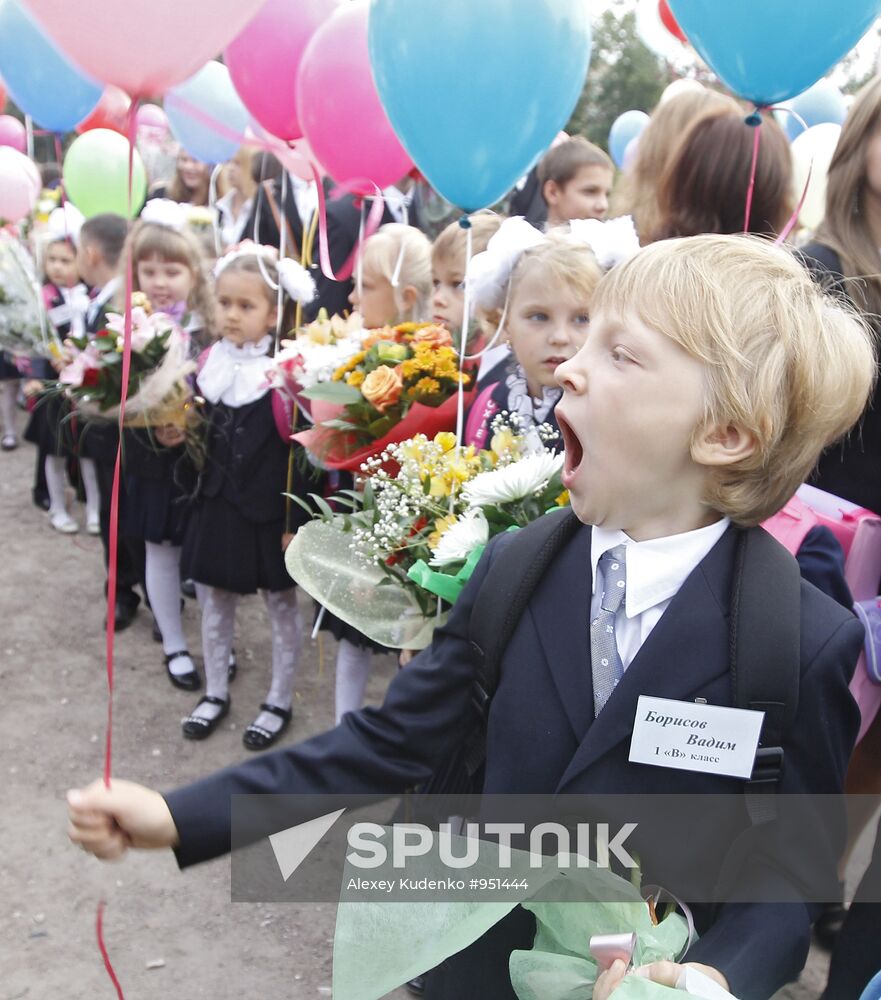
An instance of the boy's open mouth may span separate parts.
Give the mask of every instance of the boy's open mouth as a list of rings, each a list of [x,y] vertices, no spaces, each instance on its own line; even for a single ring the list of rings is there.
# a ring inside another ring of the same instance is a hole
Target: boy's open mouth
[[[563,436],[565,455],[562,477],[563,485],[568,489],[581,463],[583,456],[583,449],[578,437],[558,409],[555,415],[559,428]]]

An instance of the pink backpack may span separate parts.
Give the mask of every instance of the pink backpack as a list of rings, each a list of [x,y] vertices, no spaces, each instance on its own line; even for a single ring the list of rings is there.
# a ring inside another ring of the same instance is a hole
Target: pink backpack
[[[881,517],[869,510],[808,485],[803,485],[781,511],[763,523],[763,527],[794,556],[808,533],[816,526],[821,525],[829,529],[842,546],[845,558],[845,578],[855,601],[854,610],[866,628],[865,646],[849,689],[860,708],[862,718],[858,740],[863,737],[881,706],[881,599],[877,594],[878,582],[881,577]]]

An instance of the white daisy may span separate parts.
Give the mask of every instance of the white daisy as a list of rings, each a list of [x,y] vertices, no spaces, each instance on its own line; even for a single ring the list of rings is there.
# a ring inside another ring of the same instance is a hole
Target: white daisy
[[[465,513],[449,528],[443,534],[431,560],[431,566],[440,567],[466,560],[475,548],[487,543],[489,535],[489,525],[481,510],[477,509]]]
[[[565,456],[546,451],[531,454],[513,463],[478,475],[464,486],[462,494],[465,503],[470,507],[479,507],[513,502],[533,495],[551,479],[562,467]]]

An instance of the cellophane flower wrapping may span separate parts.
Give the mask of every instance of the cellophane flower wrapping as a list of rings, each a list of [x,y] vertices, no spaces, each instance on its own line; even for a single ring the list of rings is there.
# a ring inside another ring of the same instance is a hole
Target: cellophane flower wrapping
[[[431,438],[422,434],[391,446],[364,465],[364,491],[343,491],[331,503],[318,499],[319,516],[299,530],[287,553],[288,571],[298,584],[330,611],[381,644],[395,648],[420,649],[430,642],[434,628],[441,624],[489,540],[497,534],[530,523],[551,508],[569,502],[560,482],[562,456],[547,449],[529,452],[526,437],[503,427],[494,434],[488,450],[457,446],[454,433],[442,431]]]
[[[42,295],[32,259],[23,245],[12,233],[0,229],[0,349],[22,356],[37,356],[47,358],[57,356],[57,339],[47,319],[43,315]]]
[[[529,888],[509,891],[504,900],[449,902],[341,902],[338,908],[334,946],[333,987],[334,1000],[376,1000],[474,943],[519,904],[535,914],[537,930],[532,949],[513,951],[509,964],[512,985],[520,1000],[590,1000],[599,969],[588,951],[592,935],[636,933],[633,965],[662,960],[677,960],[689,942],[688,922],[675,912],[656,923],[638,888],[603,867],[578,868],[576,856],[569,855],[569,868],[560,868],[557,857],[544,859],[543,867],[532,868],[533,855],[514,849],[511,865],[504,868],[505,879],[522,881]],[[630,976],[615,993],[625,1000],[663,1000],[671,993],[667,988]],[[467,869],[467,878],[499,877],[498,843],[482,842],[479,863]],[[436,858],[427,873],[441,879],[451,874]],[[465,848],[453,837],[453,854],[461,857]],[[358,875],[362,873],[351,867],[343,879]],[[550,902],[533,901],[535,895],[554,899]]]
[[[189,422],[192,395],[189,378],[197,366],[191,358],[189,337],[173,319],[163,313],[149,313],[145,307],[138,305],[132,309],[132,345],[125,419],[127,425],[145,427],[171,425],[184,428]],[[122,387],[122,367],[124,340],[124,316],[109,313],[107,327],[93,338],[69,338],[63,346],[69,362],[59,375],[56,387],[74,401],[78,411],[91,420],[118,421]]]

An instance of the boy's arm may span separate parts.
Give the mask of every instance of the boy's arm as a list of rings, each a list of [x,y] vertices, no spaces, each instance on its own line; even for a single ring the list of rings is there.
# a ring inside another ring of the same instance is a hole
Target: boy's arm
[[[155,792],[125,783],[125,796],[114,797],[96,783],[82,793],[88,797],[77,805],[84,816],[81,834],[71,831],[72,838],[94,853],[122,854],[127,846],[174,847],[181,868],[230,852],[231,796],[235,794],[399,794],[429,779],[437,763],[458,744],[476,718],[471,699],[474,667],[467,637],[472,604],[498,545],[506,539],[501,535],[488,549],[451,612],[448,624],[437,630],[433,644],[394,677],[382,706],[345,715],[339,726],[297,745],[286,747],[216,773],[164,796],[165,809],[158,807]],[[104,815],[105,845],[91,816],[96,810]],[[252,834],[254,841],[277,831],[254,827]],[[141,826],[160,831],[154,839],[142,835]]]

